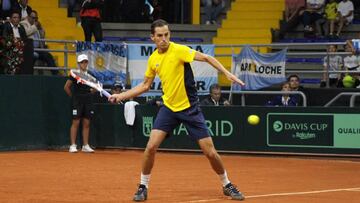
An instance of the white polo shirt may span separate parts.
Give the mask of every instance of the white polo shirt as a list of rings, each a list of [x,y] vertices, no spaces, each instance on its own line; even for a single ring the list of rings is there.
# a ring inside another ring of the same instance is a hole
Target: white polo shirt
[[[337,9],[339,13],[343,16],[345,16],[349,14],[349,12],[354,11],[354,7],[352,2],[349,0],[345,2],[343,1],[342,1],[338,4],[338,8]],[[354,13],[353,12],[351,16],[347,17],[347,21],[349,22],[353,22],[352,21],[354,17]]]

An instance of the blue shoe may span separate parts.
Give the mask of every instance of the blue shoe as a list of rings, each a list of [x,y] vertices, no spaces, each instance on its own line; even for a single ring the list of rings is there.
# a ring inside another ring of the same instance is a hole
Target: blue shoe
[[[138,202],[147,200],[147,189],[145,185],[142,185],[140,184],[138,189],[134,196],[133,200]]]
[[[245,199],[245,198],[241,192],[231,183],[227,184],[224,188],[223,186],[223,191],[224,195],[229,196],[234,200],[238,200],[240,201]]]

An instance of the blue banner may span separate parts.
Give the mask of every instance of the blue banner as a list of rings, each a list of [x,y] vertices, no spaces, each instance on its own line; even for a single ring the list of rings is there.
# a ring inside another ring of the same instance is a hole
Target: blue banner
[[[88,69],[91,74],[95,77],[104,85],[111,86],[116,83],[120,83],[124,86],[126,84],[127,70],[126,72],[127,62],[127,44],[113,44],[97,42],[96,43],[86,42],[77,42],[76,47],[76,55],[84,54],[88,55],[89,61]]]
[[[285,72],[286,54],[287,50],[285,49],[275,53],[262,54],[255,52],[250,46],[246,46],[242,48],[240,55],[233,55],[232,60],[232,72],[240,79],[245,82],[245,86],[241,87],[242,86],[236,84],[231,88],[234,90],[255,90],[271,86],[271,85],[283,82],[286,80],[285,76]]]

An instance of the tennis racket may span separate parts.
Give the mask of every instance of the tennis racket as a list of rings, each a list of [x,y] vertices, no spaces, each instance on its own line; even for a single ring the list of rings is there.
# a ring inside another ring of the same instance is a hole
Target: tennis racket
[[[94,77],[88,73],[87,72],[83,72],[79,70],[70,70],[70,74],[77,82],[88,86],[95,89],[100,92],[100,95],[103,95],[107,97],[108,98],[112,95],[106,91],[103,89],[103,85]]]

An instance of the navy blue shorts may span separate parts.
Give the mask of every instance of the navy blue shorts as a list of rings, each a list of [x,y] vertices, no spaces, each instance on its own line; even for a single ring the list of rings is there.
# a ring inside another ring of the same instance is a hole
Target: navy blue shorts
[[[154,123],[153,129],[161,130],[168,133],[168,135],[182,122],[186,128],[189,135],[192,140],[198,140],[210,136],[205,121],[203,114],[199,106],[197,105],[192,106],[182,111],[176,112],[171,111],[170,109],[163,105],[160,109],[157,115],[156,119]]]

